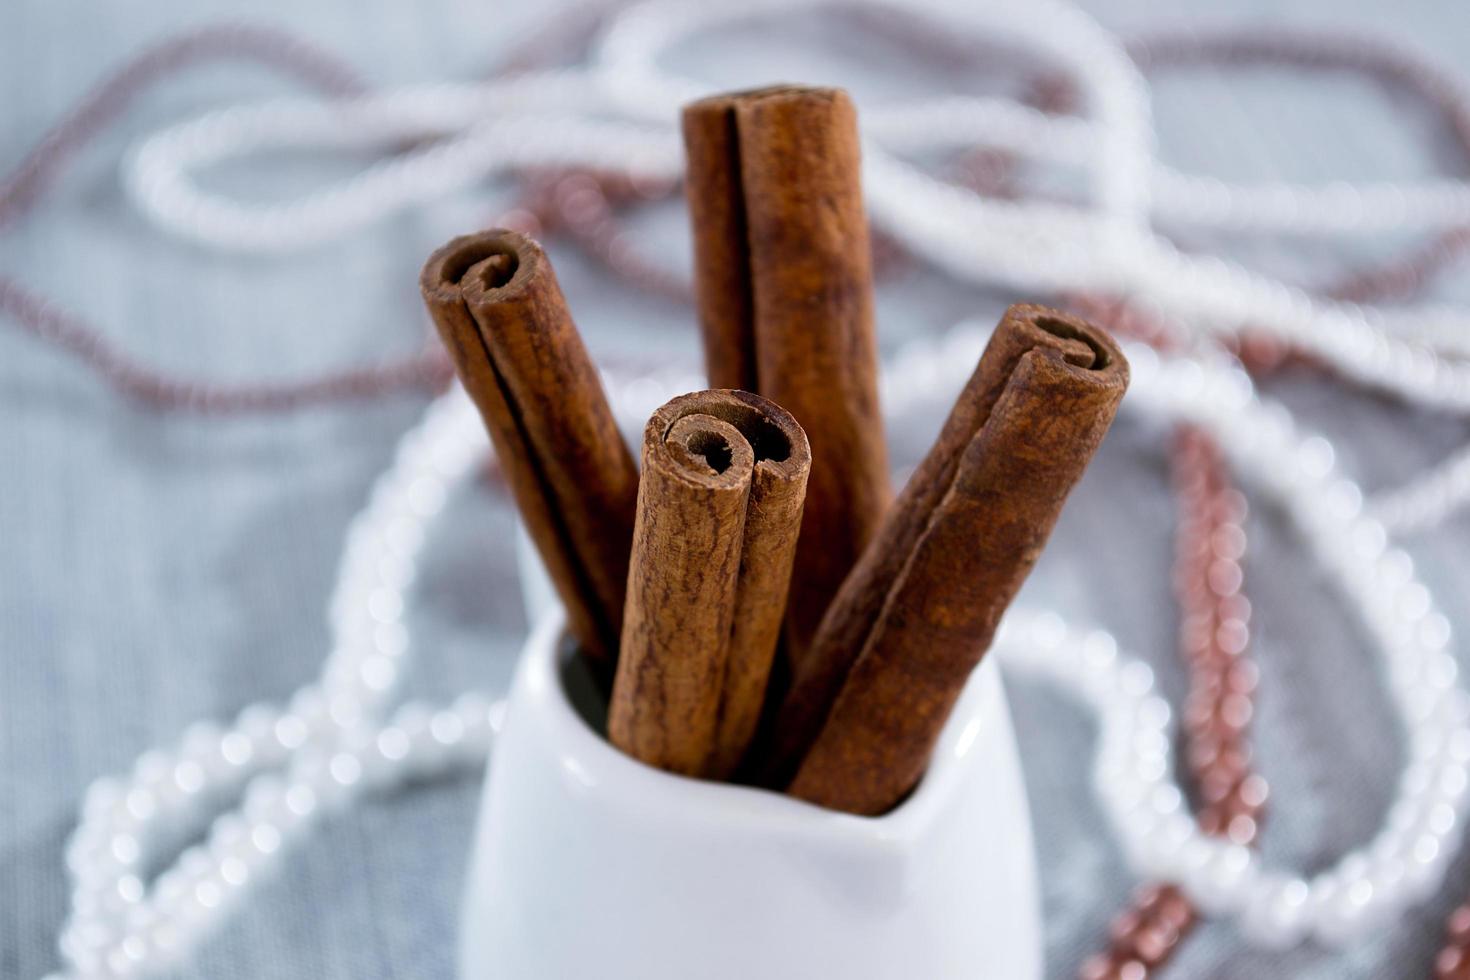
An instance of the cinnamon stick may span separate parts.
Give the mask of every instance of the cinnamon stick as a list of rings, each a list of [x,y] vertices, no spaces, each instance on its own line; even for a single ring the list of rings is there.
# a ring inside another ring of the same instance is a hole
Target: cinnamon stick
[[[638,479],[635,463],[618,431],[599,378],[574,325],[549,260],[534,240],[510,230],[493,230],[454,239],[431,255],[421,273],[421,293],[465,388],[484,420],[521,514],[567,610],[569,628],[584,652],[610,672],[621,627]]]
[[[808,433],[813,460],[788,613],[788,652],[795,661],[808,644],[829,601],[876,530],[891,497],[878,396],[870,246],[861,190],[859,141],[854,106],[841,89],[784,86],[713,97],[688,105],[682,115],[687,161],[686,187],[693,229],[696,293],[711,385],[759,392],[788,409]]]
[[[616,746],[649,764],[687,775],[726,779],[737,768],[755,732],[782,623],[811,458],[805,434],[789,413],[762,397],[741,391],[713,390],[677,397],[655,412],[645,428],[637,514],[620,655],[609,714],[609,737]]]
[[[778,714],[769,771],[779,780],[795,771],[787,791],[808,801],[859,814],[882,814],[903,799],[922,775],[936,739],[969,675],[990,645],[998,620],[1034,564],[1068,496],[1110,425],[1129,379],[1127,363],[1111,337],[1083,320],[1038,306],[1020,305],[1008,309],[934,445],[905,488],[882,528],[835,598]]]

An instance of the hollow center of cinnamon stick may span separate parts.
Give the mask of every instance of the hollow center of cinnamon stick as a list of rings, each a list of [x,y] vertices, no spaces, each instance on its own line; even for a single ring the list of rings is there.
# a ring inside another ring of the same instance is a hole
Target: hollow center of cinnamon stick
[[[744,405],[721,402],[700,407],[700,411],[720,419],[736,428],[749,443],[756,461],[785,462],[791,455],[791,443],[779,427],[755,409]]]
[[[489,256],[479,267],[479,274],[484,286],[489,289],[499,288],[509,282],[514,275],[518,267],[518,258],[512,253],[500,253]]]
[[[457,286],[461,284],[465,276],[475,269],[485,288],[492,289],[506,285],[514,276],[520,265],[520,259],[507,243],[477,241],[447,257],[442,268],[443,281],[447,284]]]
[[[1032,321],[1037,327],[1061,339],[1072,342],[1063,347],[1063,355],[1066,361],[1080,367],[1096,370],[1102,370],[1110,364],[1110,356],[1106,348],[1100,344],[1096,338],[1072,324],[1062,319],[1042,315],[1035,317]]]
[[[713,472],[717,474],[725,472],[732,463],[733,451],[727,440],[718,433],[705,430],[694,430],[684,444],[691,454],[704,460]]]

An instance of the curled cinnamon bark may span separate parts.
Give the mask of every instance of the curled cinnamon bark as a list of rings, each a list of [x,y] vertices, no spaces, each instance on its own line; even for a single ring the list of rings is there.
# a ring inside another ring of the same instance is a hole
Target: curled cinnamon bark
[[[609,715],[609,737],[616,746],[647,763],[684,775],[727,778],[741,761],[758,723],[782,622],[811,456],[804,433],[789,414],[764,398],[746,392],[713,390],[677,397],[655,412],[644,431],[643,462],[621,651]]]
[[[855,109],[842,90],[785,86],[712,97],[686,106],[682,120],[687,159],[686,189],[693,227],[696,293],[711,385],[758,392],[785,407],[807,431],[813,460],[788,614],[788,652],[795,662],[809,642],[829,601],[877,528],[891,497],[878,396],[870,244],[860,185],[860,158]]]
[[[899,802],[918,781],[945,720],[971,672],[989,646],[998,621],[1035,562],[1069,494],[1110,425],[1129,378],[1126,361],[1113,341],[1098,328],[1069,315],[1036,306],[1017,305],[1007,311],[930,452],[912,476],[883,526],[835,598],[778,714],[769,771],[779,784],[794,771],[789,793],[822,805],[861,814],[881,814]]]
[[[421,274],[421,292],[462,382],[485,422],[521,514],[567,610],[569,627],[584,652],[610,673],[621,627],[638,479],[635,463],[618,430],[599,378],[572,321],[549,261],[536,241],[513,231],[495,230],[455,238],[430,256]]]

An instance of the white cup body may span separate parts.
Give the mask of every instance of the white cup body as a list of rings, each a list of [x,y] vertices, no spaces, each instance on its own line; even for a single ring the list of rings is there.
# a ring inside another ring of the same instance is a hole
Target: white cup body
[[[887,816],[871,819],[830,811],[772,792],[669,775],[623,755],[590,726],[567,697],[562,616],[539,601],[540,613],[515,675],[504,725],[489,763],[461,924],[461,980],[910,980],[1032,980],[1041,976],[1041,930],[1033,845],[1026,798],[1004,693],[993,661],[978,667],[943,732],[926,776],[909,799]]]

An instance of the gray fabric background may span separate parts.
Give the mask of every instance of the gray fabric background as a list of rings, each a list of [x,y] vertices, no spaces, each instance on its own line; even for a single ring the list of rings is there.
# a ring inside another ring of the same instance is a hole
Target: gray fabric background
[[[0,978],[35,978],[58,966],[53,943],[67,900],[61,853],[83,788],[201,717],[228,718],[251,700],[280,698],[317,673],[326,644],[324,610],[345,525],[425,400],[413,394],[277,416],[213,419],[155,412],[123,399],[72,360],[0,324]],[[198,69],[150,93],[75,163],[36,212],[0,232],[0,269],[100,325],[115,343],[161,369],[222,381],[296,376],[415,349],[425,329],[414,278],[430,248],[494,214],[494,190],[452,199],[286,260],[211,253],[156,233],[124,201],[116,181],[119,154],[143,132],[223,103],[293,90],[257,68]],[[435,978],[451,976],[456,901],[479,780],[468,777],[379,798],[330,822],[201,952],[187,977]],[[1401,749],[1358,626],[1269,505],[1252,513],[1247,591],[1256,598],[1256,650],[1262,669],[1257,756],[1275,791],[1263,846],[1274,859],[1314,870],[1366,837],[1379,822]],[[479,76],[551,7],[424,0],[92,5],[14,0],[0,6],[0,170],[10,167],[103,73],[146,43],[181,28],[242,16],[302,33],[350,60],[376,85]],[[1240,180],[1362,178],[1464,173],[1469,165],[1424,108],[1343,74],[1193,69],[1160,77],[1155,98],[1162,156],[1182,168]],[[1159,429],[1122,422],[1078,492],[1026,593],[1079,621],[1101,624],[1155,665],[1170,696],[1182,693],[1168,580],[1172,508]],[[1089,723],[1053,691],[1011,685],[1044,868],[1049,975],[1071,977],[1133,885],[1103,829],[1085,774]],[[480,491],[453,502],[454,534],[437,535],[411,617],[419,651],[409,693],[441,698],[470,685],[503,686],[524,627],[513,580],[506,504]],[[1447,910],[1470,889],[1470,861],[1462,857],[1436,902],[1341,952],[1252,953],[1228,925],[1205,926],[1163,975],[1172,978],[1425,978]],[[1126,33],[1190,24],[1297,24],[1402,36],[1445,64],[1470,58],[1470,9],[1461,4],[1251,0],[1231,5],[1088,0],[1103,24]],[[1338,442],[1339,459],[1371,489],[1397,482],[1470,436],[1470,426],[1295,373],[1270,389]],[[820,56],[794,54],[820,36],[811,18],[754,49],[722,37],[711,51],[673,57],[716,81],[737,85],[783,76],[851,84],[861,101],[914,79],[944,82],[941,70],[859,57],[866,43],[829,31]],[[696,357],[689,311],[617,286],[562,242],[549,245],[593,351],[602,358]],[[919,270],[882,290],[880,331],[885,352],[967,315],[994,316],[1012,296],[967,288]],[[1468,521],[1405,541],[1458,631],[1470,630]],[[1231,241],[1212,244],[1311,279],[1368,250]],[[944,398],[891,423],[898,464],[912,462],[939,424]],[[671,206],[639,222],[686,264],[681,214]],[[1454,273],[1441,276],[1434,297],[1470,303],[1470,288]],[[266,167],[266,180],[293,187],[291,159]],[[257,177],[222,174],[249,190]]]

